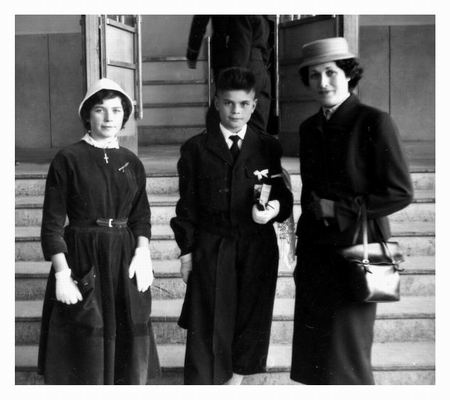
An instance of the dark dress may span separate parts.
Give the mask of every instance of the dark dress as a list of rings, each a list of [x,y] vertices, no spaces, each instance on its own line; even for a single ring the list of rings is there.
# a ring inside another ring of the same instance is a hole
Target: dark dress
[[[138,236],[151,237],[150,210],[146,193],[146,179],[144,167],[138,158],[130,151],[124,148],[103,150],[80,141],[58,152],[50,166],[46,184],[41,235],[42,250],[48,262],[55,253],[65,253],[68,264],[83,296],[83,300],[73,305],[67,305],[55,299],[55,276],[53,266],[50,272],[44,301],[39,354],[38,370],[48,384],[146,384],[147,378],[159,373],[159,364],[150,320],[151,302],[151,291],[138,292],[135,280],[128,277],[128,269],[133,256]],[[98,227],[94,221],[100,217],[117,219],[128,218],[128,226],[121,228]],[[69,224],[64,227],[67,214]],[[104,161],[107,153],[108,163]]]
[[[272,222],[262,225],[254,223],[251,215],[254,185],[259,183],[253,171],[269,169],[270,175],[281,174],[281,147],[276,139],[266,134],[255,133],[249,126],[235,165],[220,129],[217,125],[187,141],[181,148],[181,157],[178,164],[180,184],[180,197],[176,209],[176,217],[171,220],[171,225],[182,254],[192,253],[193,269],[188,279],[187,288],[179,325],[188,330],[184,375],[186,384],[222,384],[231,378],[233,372],[245,375],[265,372],[278,267],[278,251],[276,237]],[[292,195],[280,177],[273,178],[271,198],[280,201],[280,211],[275,220],[284,221],[292,210]]]
[[[412,200],[412,187],[408,170],[402,151],[396,127],[388,114],[360,103],[356,96],[351,95],[335,112],[327,122],[321,110],[302,124],[300,128],[300,168],[302,183],[301,205],[303,210],[298,223],[297,267],[294,274],[296,295],[291,379],[308,384],[374,384],[371,366],[371,351],[376,310],[376,304],[353,302],[346,285],[346,263],[336,253],[336,247],[351,245],[358,225],[358,213],[363,202],[367,205],[369,241],[391,237],[387,216],[407,206]],[[312,191],[319,197],[335,200],[335,218],[328,219],[328,225],[314,217]],[[361,244],[361,236],[356,241]]]

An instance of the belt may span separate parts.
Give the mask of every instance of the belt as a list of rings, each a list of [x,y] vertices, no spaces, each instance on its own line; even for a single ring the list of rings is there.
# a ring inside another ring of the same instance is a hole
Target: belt
[[[115,219],[109,218],[99,218],[94,222],[99,226],[111,228],[123,228],[127,227],[127,225],[128,219],[126,218]]]

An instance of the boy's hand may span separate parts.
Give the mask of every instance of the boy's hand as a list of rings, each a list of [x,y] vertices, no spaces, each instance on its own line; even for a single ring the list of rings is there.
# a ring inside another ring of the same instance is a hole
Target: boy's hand
[[[180,274],[182,279],[184,283],[187,283],[189,275],[192,270],[192,255],[193,254],[189,253],[180,257],[181,265],[180,270]]]
[[[254,205],[252,209],[252,217],[254,221],[259,224],[266,224],[278,215],[280,208],[280,204],[278,200],[272,200],[267,203],[266,209],[261,211]]]
[[[197,61],[195,60],[189,60],[189,58],[187,61],[187,65],[189,69],[196,69],[196,67]]]

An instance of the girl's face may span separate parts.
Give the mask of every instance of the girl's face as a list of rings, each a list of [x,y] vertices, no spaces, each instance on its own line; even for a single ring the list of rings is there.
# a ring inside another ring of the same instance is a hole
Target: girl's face
[[[93,106],[90,112],[90,116],[91,136],[96,140],[102,140],[111,139],[117,136],[121,130],[124,116],[124,112],[120,96],[108,99],[104,99],[102,103]]]
[[[328,107],[332,107],[340,103],[348,96],[349,92],[348,81],[349,83],[350,78],[346,76],[344,71],[336,65],[334,61],[321,64],[315,65],[309,67],[309,87],[317,101],[319,101],[322,106]]]

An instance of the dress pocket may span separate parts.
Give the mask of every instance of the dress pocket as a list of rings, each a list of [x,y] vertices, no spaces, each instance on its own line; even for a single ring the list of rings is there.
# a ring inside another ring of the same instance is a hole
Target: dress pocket
[[[128,285],[129,299],[130,313],[132,320],[134,324],[147,324],[150,318],[151,310],[152,299],[151,294],[151,288],[149,288],[144,292],[138,291],[136,281],[136,276],[131,279],[127,278],[129,283]]]
[[[87,273],[81,277],[72,276],[77,285],[82,295],[83,299],[75,304],[67,304],[57,301],[55,306],[54,313],[52,317],[52,322],[58,325],[74,325],[81,328],[94,329],[103,328],[103,320],[100,307],[96,297],[96,277],[95,268],[91,267]]]

